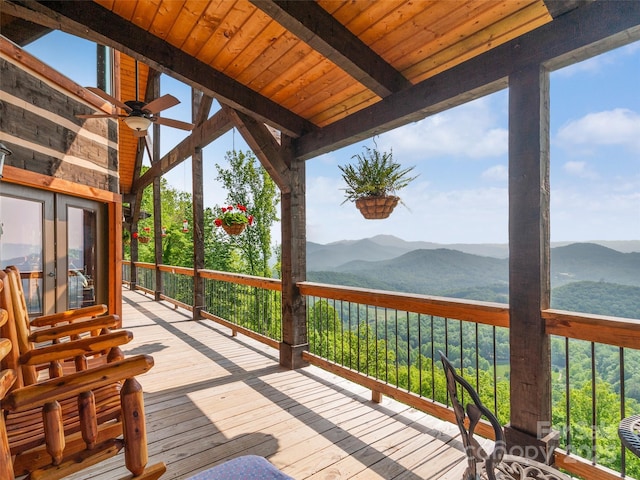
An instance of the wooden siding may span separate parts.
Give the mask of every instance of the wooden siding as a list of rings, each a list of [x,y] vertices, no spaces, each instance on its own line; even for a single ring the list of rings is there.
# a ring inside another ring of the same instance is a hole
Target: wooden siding
[[[110,119],[79,119],[74,115],[101,112],[95,107],[104,107],[102,102],[89,103],[86,98],[93,95],[67,79],[62,78],[48,67],[3,39],[0,43],[0,140],[13,151],[13,155],[7,157],[6,164],[35,173],[65,180],[115,193],[119,192],[117,136],[117,122]],[[72,92],[82,92],[77,96]]]

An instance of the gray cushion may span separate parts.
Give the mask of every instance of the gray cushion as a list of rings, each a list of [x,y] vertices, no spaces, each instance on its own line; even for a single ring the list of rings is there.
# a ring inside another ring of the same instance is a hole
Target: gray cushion
[[[264,458],[256,455],[245,455],[228,461],[199,473],[188,480],[247,480],[253,479],[260,480],[294,480],[289,476],[284,474]]]

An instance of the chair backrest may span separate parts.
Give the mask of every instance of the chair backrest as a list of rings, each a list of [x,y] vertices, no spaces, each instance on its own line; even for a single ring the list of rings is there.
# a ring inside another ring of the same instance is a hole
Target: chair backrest
[[[457,424],[460,430],[468,463],[468,467],[464,478],[468,480],[476,480],[479,476],[479,471],[482,463],[489,480],[496,480],[494,469],[501,461],[506,452],[504,434],[501,425],[493,413],[483,405],[478,394],[468,381],[458,374],[443,352],[439,352],[445,372],[448,392],[456,417]],[[495,434],[495,445],[493,450],[489,455],[474,437],[477,425],[483,417],[490,422]],[[464,406],[465,401],[469,402]]]
[[[36,382],[37,376],[36,367],[29,365],[20,365],[19,361],[20,349],[20,345],[30,349],[34,346],[28,339],[28,332],[25,337],[25,330],[28,326],[23,325],[23,319],[16,319],[14,304],[12,283],[14,283],[15,277],[14,272],[7,270],[0,270],[0,279],[3,283],[3,288],[0,292],[0,307],[6,312],[7,320],[0,330],[0,334],[11,342],[14,346],[2,361],[2,368],[14,369],[18,377],[13,388],[27,384],[32,384]]]
[[[28,385],[36,383],[40,371],[49,368],[49,377],[60,376],[63,368],[69,368],[58,361],[53,361],[48,364],[35,366],[24,361],[24,357],[32,352],[36,343],[40,345],[44,342],[56,344],[71,340],[77,340],[88,335],[95,336],[109,333],[111,328],[119,328],[120,318],[114,315],[98,317],[107,312],[107,305],[95,305],[38,317],[30,319],[25,298],[20,271],[14,266],[8,266],[1,274],[6,284],[5,292],[0,299],[0,304],[9,311],[11,331],[7,331],[7,337],[12,339],[17,347],[11,357],[21,357],[19,370],[22,375],[16,385]],[[87,350],[78,354],[74,360],[76,370],[83,370],[87,368],[89,359],[95,359],[95,363],[103,363],[123,358],[122,350],[115,346],[104,356],[104,352]],[[13,362],[12,368],[17,368]],[[75,325],[79,328],[71,327]]]
[[[8,311],[4,308],[0,306],[0,363],[3,367],[0,367],[0,399],[1,401],[17,379],[16,370],[11,368],[7,368],[5,359],[10,353],[12,349],[12,343],[10,339],[4,337],[5,328],[8,322]],[[14,477],[10,448],[4,419],[5,415],[0,402],[0,478],[5,479],[13,479]],[[4,294],[4,278],[0,278],[0,294]]]

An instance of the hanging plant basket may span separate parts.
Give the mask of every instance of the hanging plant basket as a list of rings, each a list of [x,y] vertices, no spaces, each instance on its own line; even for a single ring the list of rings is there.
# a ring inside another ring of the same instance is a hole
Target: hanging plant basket
[[[150,241],[150,237],[143,236],[139,236],[138,239],[139,242],[145,244],[149,243]]]
[[[232,235],[238,235],[243,232],[247,224],[243,223],[237,223],[229,225],[222,223],[221,225],[224,230],[225,230],[227,234]]]
[[[383,219],[389,217],[391,213],[398,203],[400,197],[394,196],[372,196],[359,198],[355,202],[356,206],[360,211],[364,218],[369,219]]]

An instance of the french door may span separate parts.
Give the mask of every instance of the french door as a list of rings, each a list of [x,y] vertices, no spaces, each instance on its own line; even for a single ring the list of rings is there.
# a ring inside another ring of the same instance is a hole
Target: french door
[[[104,232],[105,210],[101,203],[60,194],[4,183],[0,183],[0,268],[15,265],[20,270],[28,308],[31,315],[48,314],[102,302],[100,279],[105,267],[104,242],[99,232]]]

